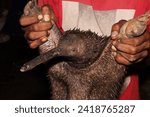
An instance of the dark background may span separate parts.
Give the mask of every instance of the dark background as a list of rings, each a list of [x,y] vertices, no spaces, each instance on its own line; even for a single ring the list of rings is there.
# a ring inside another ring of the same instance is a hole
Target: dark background
[[[4,10],[2,9],[6,9],[9,11],[7,17],[6,21],[4,26],[0,32],[0,34],[4,33],[10,36],[10,38],[8,41],[1,43],[0,41],[0,99],[4,99],[5,100],[9,99],[14,100],[14,99],[21,100],[19,99],[30,100],[37,100],[49,99],[50,95],[49,87],[49,83],[46,77],[46,71],[44,67],[42,65],[31,71],[25,73],[21,73],[19,70],[22,64],[26,61],[31,59],[38,55],[38,50],[33,50],[29,48],[24,38],[23,33],[19,24],[19,19],[22,13],[24,7],[28,0],[1,0],[0,3],[0,11]],[[139,71],[140,75],[140,89],[141,99],[150,99],[150,76],[149,69],[150,67],[146,67],[148,68]],[[1,40],[3,36],[0,36],[0,40]]]
[[[31,59],[38,55],[38,50],[33,50],[29,48],[24,38],[23,33],[19,24],[19,19],[22,14],[23,9],[28,0],[0,0],[0,10],[6,9],[9,11],[7,17],[6,21],[4,26],[0,32],[2,35],[2,33],[6,34],[10,36],[10,38],[7,42],[0,43],[0,99],[6,99],[4,100],[11,99],[15,99],[19,100],[20,99],[31,100],[36,99],[40,100],[45,99],[49,99],[50,95],[49,87],[49,83],[46,77],[46,70],[41,66],[31,71],[25,73],[21,73],[19,70],[21,66],[26,61]],[[0,36],[0,41],[3,37],[5,36]]]

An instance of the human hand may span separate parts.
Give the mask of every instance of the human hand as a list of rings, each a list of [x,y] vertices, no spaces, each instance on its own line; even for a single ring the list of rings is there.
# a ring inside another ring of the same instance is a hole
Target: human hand
[[[39,46],[48,40],[49,30],[50,30],[52,26],[54,21],[55,21],[55,16],[53,11],[51,7],[47,5],[46,5],[41,8],[41,14],[39,14],[37,13],[30,16],[29,14],[28,16],[28,12],[29,11],[25,10],[24,11],[25,16],[24,14],[20,19],[20,23],[22,27],[23,25],[23,28],[22,28],[25,32],[25,34],[24,35],[27,40],[28,43],[31,49],[35,48]]]
[[[146,31],[141,35],[137,37],[131,38],[126,38],[122,39],[119,41],[117,41],[117,36],[119,33],[120,29],[122,26],[126,21],[124,20],[120,20],[120,21],[112,26],[112,32],[111,36],[113,41],[112,44],[112,53],[116,61],[121,64],[126,65],[130,65],[134,63],[137,63],[141,61],[146,57],[148,56],[150,47],[150,32]]]

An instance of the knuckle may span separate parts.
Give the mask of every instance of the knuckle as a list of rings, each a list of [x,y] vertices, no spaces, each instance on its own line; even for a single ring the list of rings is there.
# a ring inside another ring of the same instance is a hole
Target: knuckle
[[[35,33],[31,32],[28,34],[28,38],[32,40],[36,38],[36,37]]]
[[[47,22],[46,23],[44,22],[40,22],[42,23],[34,24],[33,26],[33,30],[36,31],[44,31],[50,29],[52,26],[52,24]]]
[[[130,55],[128,59],[128,60],[132,62],[136,61],[136,56],[134,55]]]
[[[134,42],[134,46],[138,46],[140,43],[141,42],[137,39],[135,39]]]
[[[136,54],[138,51],[139,50],[135,47],[131,47],[130,50],[131,54]]]
[[[43,25],[45,28],[45,30],[47,30],[51,28],[52,26],[52,24],[50,23],[46,23]]]
[[[116,23],[112,25],[113,29],[115,27],[119,27],[118,23]]]
[[[116,56],[115,60],[116,60],[117,63],[124,65],[129,65],[131,63],[124,58],[125,57],[120,56]]]
[[[34,31],[39,31],[39,28],[38,24],[34,24],[33,23],[32,28]]]

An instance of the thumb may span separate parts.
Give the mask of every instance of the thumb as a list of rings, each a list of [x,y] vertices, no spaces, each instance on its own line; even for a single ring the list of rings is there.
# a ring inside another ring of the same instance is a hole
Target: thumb
[[[50,21],[50,11],[49,7],[45,5],[45,6],[42,7],[42,14],[45,22],[46,21]]]
[[[44,17],[44,21],[49,21],[54,20],[55,22],[55,17],[54,12],[51,6],[48,5],[44,5],[42,8],[42,14]]]
[[[114,24],[113,25],[111,31],[111,37],[114,41],[116,39],[120,31],[120,29],[122,26],[126,21],[127,20],[120,20],[120,21]]]

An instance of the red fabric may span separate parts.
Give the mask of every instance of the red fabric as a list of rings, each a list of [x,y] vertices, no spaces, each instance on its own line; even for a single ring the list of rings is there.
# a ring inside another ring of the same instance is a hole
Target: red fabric
[[[130,83],[126,89],[123,93],[124,94],[120,95],[119,99],[122,100],[139,100],[140,99],[139,92],[139,80],[138,75],[133,75],[129,76],[131,77]]]
[[[114,0],[65,0],[68,1],[73,1],[80,2],[85,4],[92,5],[95,11],[96,10],[104,10],[121,9],[134,9],[136,10],[135,15],[136,16],[138,16],[142,14],[146,11],[150,10],[150,0],[115,0],[115,3]],[[62,0],[39,0],[39,5],[42,6],[44,4],[48,4],[52,6],[54,10],[56,17],[58,26],[62,29],[62,4]],[[150,31],[150,26],[148,26],[148,30]]]
[[[138,16],[144,13],[149,10],[150,10],[150,0],[65,0],[68,1],[75,1],[90,5],[92,5],[94,10],[105,10],[122,9],[136,9],[135,16]],[[135,100],[140,99],[139,94],[139,85],[138,76],[136,75],[131,75],[131,81],[129,85],[122,95],[118,98],[121,100]],[[42,6],[44,4],[50,4],[53,8],[57,19],[57,23],[61,28],[62,24],[62,0],[39,0],[39,5]],[[150,27],[149,28],[150,30]]]

